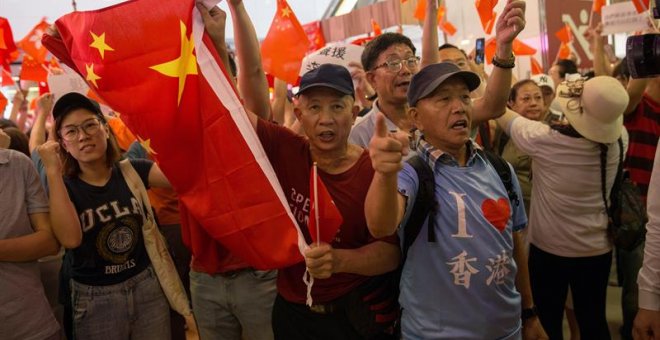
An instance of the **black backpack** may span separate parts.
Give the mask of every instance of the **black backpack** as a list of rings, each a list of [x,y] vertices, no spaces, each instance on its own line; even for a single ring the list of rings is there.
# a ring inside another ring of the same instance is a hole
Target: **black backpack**
[[[604,144],[599,144],[601,149],[601,187],[602,195],[608,217],[608,231],[611,239],[616,247],[627,251],[631,251],[644,241],[645,237],[647,217],[645,206],[641,198],[641,193],[639,189],[629,177],[627,172],[623,168],[623,146],[622,139],[618,138],[619,152],[619,160],[615,180],[610,193],[610,206],[606,198],[606,158],[608,146]]]
[[[416,196],[409,219],[403,227],[402,252],[401,264],[404,265],[409,248],[413,244],[421,230],[423,224],[427,217],[429,218],[428,234],[427,236],[428,242],[437,242],[434,226],[435,220],[435,215],[439,210],[438,204],[434,196],[435,183],[433,172],[430,167],[420,156],[416,155],[407,161],[414,169],[417,174],[419,181],[418,193]],[[520,200],[513,186],[512,176],[514,176],[508,164],[503,158],[491,151],[486,150],[484,152],[487,159],[496,171],[507,192],[510,202],[516,206],[520,205]]]

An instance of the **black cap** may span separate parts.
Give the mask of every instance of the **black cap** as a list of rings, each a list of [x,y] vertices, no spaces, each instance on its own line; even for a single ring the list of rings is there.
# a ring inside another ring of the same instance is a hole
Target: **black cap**
[[[472,91],[479,87],[481,81],[477,74],[469,71],[462,71],[458,66],[453,63],[447,62],[443,62],[426,66],[413,76],[407,93],[408,103],[411,106],[415,106],[419,100],[425,98],[444,82],[451,77],[456,76],[462,78],[465,82],[469,90]]]
[[[79,93],[75,92],[71,92],[64,95],[58,99],[53,108],[53,116],[56,120],[60,117],[74,110],[79,109],[85,109],[91,112],[96,114],[102,121],[105,121],[100,106],[96,101],[92,100],[85,96]]]
[[[328,87],[338,91],[346,95],[354,96],[354,89],[351,75],[346,67],[334,64],[323,64],[315,69],[306,73],[302,76],[298,93],[295,95],[298,95],[307,90],[314,87]]]

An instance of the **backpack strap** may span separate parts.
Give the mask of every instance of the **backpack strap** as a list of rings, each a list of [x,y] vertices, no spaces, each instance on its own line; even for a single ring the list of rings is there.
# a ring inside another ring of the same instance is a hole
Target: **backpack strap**
[[[493,152],[486,150],[484,152],[487,159],[490,163],[495,169],[501,181],[505,187],[510,202],[516,206],[520,205],[520,200],[516,191],[513,186],[513,180],[512,178],[513,174],[509,165],[507,161],[500,156]]]
[[[409,219],[403,227],[403,232],[402,263],[406,260],[408,250],[417,237],[422,228],[423,223],[428,218],[428,242],[436,242],[436,237],[434,229],[435,219],[435,214],[437,211],[437,203],[434,192],[435,186],[434,174],[430,166],[419,156],[417,155],[407,160],[407,161],[414,169],[418,177],[419,183],[418,192],[415,199]]]

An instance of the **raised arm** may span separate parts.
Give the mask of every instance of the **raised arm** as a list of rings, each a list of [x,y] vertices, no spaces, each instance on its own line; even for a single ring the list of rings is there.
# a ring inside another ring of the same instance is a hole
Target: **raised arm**
[[[287,96],[287,85],[285,81],[275,77],[274,82],[274,89],[272,105],[272,111],[273,115],[272,120],[276,122],[281,125],[285,126],[285,115]]]
[[[421,64],[420,69],[428,65],[434,64],[439,62],[438,50],[439,44],[437,15],[438,7],[438,0],[420,0],[421,1],[427,1],[426,14],[423,25],[422,42],[422,49]]]
[[[59,151],[60,145],[54,141],[48,141],[37,148],[46,169],[47,178],[49,187],[49,194],[50,220],[53,232],[56,238],[65,248],[70,249],[78,247],[82,240],[82,231],[79,219],[75,208],[68,195],[62,176],[62,164],[59,155]]]
[[[238,88],[241,95],[244,99],[246,109],[255,113],[260,117],[266,119],[270,119],[270,101],[267,80],[262,65],[259,41],[257,37],[256,32],[244,5],[243,0],[228,0],[229,7],[233,21],[234,35],[234,39],[239,68],[238,75]]]
[[[369,152],[375,172],[365,200],[365,215],[368,227],[372,235],[377,238],[393,234],[403,219],[405,208],[405,197],[398,193],[397,182],[398,173],[402,168],[402,155],[407,154],[408,142],[407,136],[389,132],[386,125],[382,114],[378,113],[374,135],[369,143]]]
[[[29,148],[30,152],[34,151],[38,146],[43,144],[46,140],[46,121],[51,112],[53,106],[54,100],[52,93],[45,93],[39,97],[38,102],[37,100],[36,117],[32,129],[30,136],[29,143]]]
[[[19,123],[19,112],[20,108],[25,100],[25,99],[22,92],[18,89],[17,90],[12,100],[12,108],[10,112],[9,119],[18,125],[20,131],[24,131],[24,126],[20,126]]]
[[[226,13],[216,6],[209,10],[200,2],[197,2],[196,5],[198,10],[199,10],[206,29],[226,69],[229,69],[228,54],[225,39],[225,35]],[[258,117],[247,109],[246,109],[251,125],[256,129]]]
[[[512,81],[512,69],[499,67],[495,66],[492,71],[489,77],[484,96],[474,101],[473,122],[475,126],[482,122],[498,117],[504,113],[508,99]],[[502,13],[497,20],[496,27],[496,33],[497,47],[495,57],[499,62],[508,62],[513,56],[512,44],[514,40],[525,27],[525,11],[526,5],[524,1],[516,0],[509,0]]]

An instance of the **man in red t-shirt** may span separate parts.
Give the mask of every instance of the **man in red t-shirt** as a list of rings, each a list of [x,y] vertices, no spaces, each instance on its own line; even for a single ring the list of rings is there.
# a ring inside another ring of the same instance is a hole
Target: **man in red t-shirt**
[[[351,77],[347,69],[342,66],[327,64],[303,75],[298,95],[299,101],[294,111],[308,138],[300,137],[287,129],[258,118],[250,113],[249,118],[256,131],[288,200],[290,206],[309,244],[311,239],[306,226],[309,216],[309,177],[312,164],[317,163],[319,176],[327,188],[344,220],[331,243],[314,244],[304,253],[305,261],[280,270],[277,282],[278,293],[273,310],[273,329],[276,339],[359,339],[365,337],[364,329],[358,326],[354,318],[347,316],[347,298],[350,293],[357,290],[373,276],[384,274],[397,268],[400,258],[397,238],[373,239],[368,230],[364,214],[364,202],[374,171],[367,151],[356,145],[348,144],[348,135],[359,108],[354,105],[354,91]],[[307,269],[315,279],[311,292],[314,304],[310,306],[305,305],[308,292],[302,277]]]

